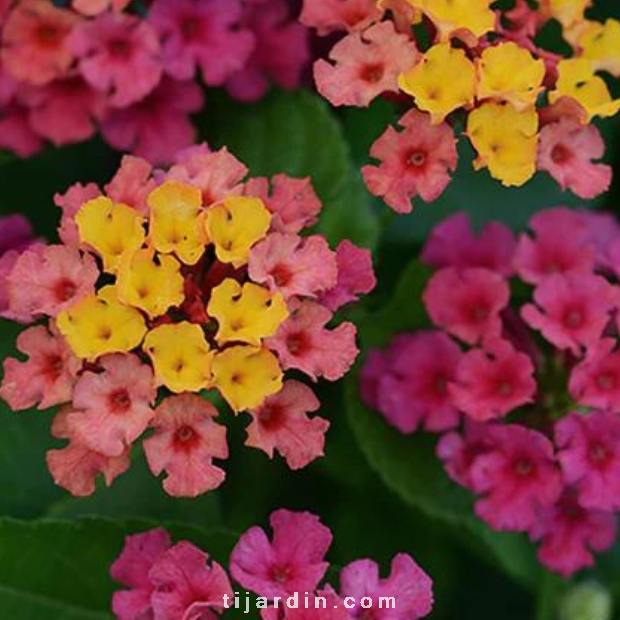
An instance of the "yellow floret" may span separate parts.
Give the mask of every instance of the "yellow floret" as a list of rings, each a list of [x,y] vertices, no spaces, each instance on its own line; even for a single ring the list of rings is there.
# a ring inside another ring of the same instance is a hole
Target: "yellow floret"
[[[486,103],[470,113],[467,126],[467,133],[478,154],[478,159],[473,163],[476,169],[488,167],[490,174],[507,186],[521,186],[532,177],[536,170],[538,135],[538,115],[534,109],[519,112],[509,104]]]
[[[216,355],[213,364],[214,384],[231,407],[236,412],[257,407],[270,395],[278,392],[282,387],[282,373],[275,355],[267,350],[249,346],[233,346]]]
[[[188,265],[195,265],[203,254],[208,238],[205,233],[202,217],[202,195],[199,189],[192,186],[172,181],[168,181],[151,192],[148,197],[147,201],[150,208],[151,219],[150,224],[150,239],[153,247],[159,252],[165,254],[174,253],[184,263]]]
[[[206,220],[207,234],[214,244],[217,257],[220,261],[231,264],[237,268],[247,264],[250,249],[256,242],[265,237],[271,223],[271,215],[260,198],[237,196],[226,198],[223,203],[213,206],[207,211]]]
[[[161,325],[150,331],[144,340],[143,349],[149,356],[153,364],[156,379],[160,385],[164,385],[173,392],[177,393],[186,392],[197,392],[209,386],[211,379],[211,370],[213,359],[213,354],[199,325],[185,322],[174,324],[167,324]]]
[[[607,71],[616,77],[620,77],[620,22],[614,19],[608,19],[604,24],[590,20],[581,31],[576,41],[581,50],[579,56],[590,60],[595,71]]]
[[[451,112],[465,105],[472,104],[474,100],[476,87],[476,72],[474,64],[469,60],[463,50],[452,48],[449,43],[435,45],[427,51],[420,62],[412,69],[406,73],[400,75],[398,80],[399,86],[403,91],[412,96],[420,109],[429,112],[434,124],[439,124]]]
[[[285,301],[280,293],[271,294],[267,289],[253,283],[247,283],[242,286],[236,280],[228,278],[213,290],[207,310],[211,316],[217,319],[219,327],[216,337],[218,343],[235,342],[244,342],[249,344],[260,345],[262,339],[273,335],[289,314]]]
[[[79,210],[75,217],[78,230],[81,241],[92,247],[102,259],[104,272],[115,273],[118,266],[125,253],[135,251],[143,246],[145,238],[145,232],[143,226],[144,218],[133,208],[121,203],[115,203],[107,197],[102,196],[86,202]]]
[[[127,255],[118,268],[117,281],[117,291],[120,301],[145,311],[151,318],[162,316],[169,308],[181,305],[184,299],[184,281],[181,271],[181,264],[171,255],[159,255],[155,258],[153,250],[141,250],[131,255]]]
[[[110,353],[128,352],[140,345],[147,330],[143,315],[137,310],[121,303],[118,299],[114,285],[101,288],[98,294],[86,297],[67,310],[60,313],[56,319],[57,327],[77,357],[89,360],[93,360],[102,355]]]

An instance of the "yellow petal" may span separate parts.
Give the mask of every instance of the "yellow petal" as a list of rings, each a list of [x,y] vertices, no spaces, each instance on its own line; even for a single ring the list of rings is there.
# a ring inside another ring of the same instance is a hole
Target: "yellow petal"
[[[83,299],[72,307],[58,315],[56,322],[59,330],[77,357],[84,359],[93,360],[104,354],[130,351],[140,345],[147,330],[144,318],[139,311],[123,304],[118,300],[114,286],[108,286],[101,289],[97,295],[92,295]]]
[[[237,268],[247,264],[250,249],[256,242],[265,237],[271,223],[271,215],[260,198],[236,196],[227,198],[222,203],[209,208],[206,217],[206,227],[208,235],[214,244],[217,257],[221,262],[230,263]]]
[[[616,77],[620,77],[620,21],[613,19],[608,19],[604,24],[593,21],[586,22],[585,28],[581,32],[577,41],[581,50],[580,57],[590,60],[595,71],[607,71]]]
[[[247,283],[242,286],[236,280],[228,278],[214,289],[207,309],[208,313],[218,321],[219,327],[216,337],[218,343],[235,342],[244,342],[249,344],[260,345],[262,339],[273,335],[289,314],[285,301],[280,293],[271,294],[267,289],[253,283]]]
[[[75,217],[80,239],[94,249],[102,259],[104,272],[115,273],[117,268],[125,253],[135,251],[143,246],[145,238],[145,232],[143,226],[144,218],[134,209],[122,203],[115,203],[107,197],[102,196],[86,202],[80,209]]]
[[[508,101],[518,110],[522,110],[534,105],[540,92],[545,74],[545,66],[543,60],[534,58],[530,52],[513,42],[507,42],[485,49],[477,62],[479,79],[477,95],[479,99],[492,98]]]
[[[144,311],[152,318],[160,316],[172,307],[180,306],[184,299],[184,280],[180,270],[182,265],[171,255],[158,255],[155,260],[153,250],[142,250],[133,254],[125,256],[118,269],[117,280],[117,293],[121,301]]]
[[[408,72],[400,75],[398,81],[400,89],[413,97],[419,108],[430,113],[434,124],[439,124],[451,112],[465,105],[472,104],[474,100],[476,87],[476,73],[474,64],[469,60],[463,50],[452,48],[449,43],[436,45],[428,50],[418,64]]]
[[[490,174],[507,186],[521,186],[535,174],[536,166],[538,135],[538,115],[534,109],[518,111],[510,105],[489,102],[484,104],[469,114],[467,128],[467,133],[478,154],[478,158],[474,164],[477,170],[488,166]]]
[[[200,190],[192,186],[172,181],[167,181],[150,193],[147,200],[150,210],[151,219],[150,224],[150,239],[153,247],[159,252],[165,254],[175,253],[182,262],[188,265],[196,264],[204,252],[205,246],[208,241],[204,228],[201,214],[202,206],[202,196]]]
[[[144,341],[143,350],[151,357],[157,382],[176,393],[186,392],[197,392],[209,386],[211,379],[211,371],[213,356],[204,334],[200,326],[187,322],[160,325],[149,332]]]
[[[282,387],[282,373],[276,357],[269,350],[246,346],[233,346],[214,356],[213,368],[214,384],[231,407],[235,412],[257,407],[270,395],[279,392]]]

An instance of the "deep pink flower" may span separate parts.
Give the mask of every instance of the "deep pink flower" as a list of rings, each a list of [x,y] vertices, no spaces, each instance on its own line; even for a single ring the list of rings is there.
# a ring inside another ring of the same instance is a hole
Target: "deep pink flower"
[[[124,155],[119,168],[109,183],[105,187],[105,192],[114,202],[126,204],[134,208],[145,216],[149,215],[149,208],[147,204],[147,196],[157,186],[157,182],[151,177],[152,168],[149,162],[141,158],[128,155]]]
[[[265,284],[272,291],[278,291],[287,299],[294,296],[316,297],[318,293],[331,288],[336,285],[338,274],[337,258],[322,235],[314,235],[303,238],[293,233],[271,233],[251,249],[248,266],[248,273],[254,282]]]
[[[549,440],[539,432],[517,425],[494,426],[491,432],[492,448],[475,459],[470,472],[473,490],[483,496],[475,505],[476,514],[496,530],[526,531],[533,526],[541,509],[552,507],[562,491],[561,475],[554,459],[553,446]]]
[[[587,224],[581,212],[563,207],[552,208],[533,215],[528,226],[534,233],[534,238],[524,234],[520,236],[514,259],[514,264],[519,276],[528,283],[538,284],[551,275],[573,272],[586,274],[591,273],[594,265],[595,248],[591,242]]]
[[[273,231],[287,233],[297,233],[316,224],[322,205],[312,186],[310,178],[295,179],[283,174],[278,174],[270,179],[262,177],[252,178],[244,185],[244,194],[261,198],[272,215],[271,227]]]
[[[569,576],[581,569],[593,566],[594,562],[592,551],[605,551],[613,545],[616,535],[617,519],[614,513],[597,510],[587,510],[578,505],[573,491],[568,489],[557,504],[544,510],[530,531],[531,540],[541,540],[541,545],[538,551],[538,558],[546,567],[565,576]]]
[[[46,315],[54,317],[58,314],[94,291],[94,286],[100,274],[92,255],[80,254],[77,250],[60,245],[39,246],[33,247],[22,253],[16,261],[11,272],[6,278],[9,300],[9,312],[18,316],[33,316]]]
[[[290,317],[282,323],[275,336],[266,340],[267,346],[277,352],[283,370],[294,368],[302,371],[314,380],[321,376],[330,381],[335,381],[344,375],[352,365],[359,351],[356,345],[356,328],[352,323],[346,322],[333,329],[328,329],[324,326],[331,320],[332,314],[328,309],[312,301],[305,301],[292,307]]]
[[[560,349],[572,351],[575,355],[579,355],[581,347],[587,348],[595,345],[602,336],[604,330],[611,318],[611,313],[618,305],[618,289],[602,277],[593,275],[566,273],[568,274],[550,276],[537,286],[533,295],[535,304],[527,304],[521,308],[522,317],[532,328],[540,331],[547,341]]]
[[[312,599],[309,597],[309,606],[301,605],[296,608],[290,608],[281,604],[279,608],[271,607],[261,609],[260,616],[261,620],[350,620],[351,616],[344,606],[338,596],[330,589],[320,590],[315,595],[325,598],[325,608],[321,602],[318,608],[314,608]]]
[[[374,272],[371,251],[366,249],[358,247],[348,240],[343,240],[336,249],[336,257],[338,273],[336,285],[318,296],[320,302],[334,313],[343,306],[347,304],[358,300],[360,295],[370,293],[376,287],[376,278]]]
[[[189,118],[189,114],[201,110],[203,103],[203,96],[200,88],[195,82],[178,82],[165,77],[153,92],[139,102],[126,108],[111,111],[102,122],[101,131],[104,138],[114,148],[127,151],[144,158],[155,164],[169,164],[176,152],[188,146],[194,141],[196,130]]]
[[[403,334],[394,339],[385,354],[386,363],[383,368],[377,368],[379,374],[376,378],[371,375],[376,367],[372,360],[363,367],[361,378],[362,382],[375,381],[376,402],[374,406],[382,413],[390,424],[404,433],[412,433],[422,426],[428,430],[435,431],[446,430],[458,425],[459,415],[451,400],[448,390],[448,384],[455,379],[457,365],[461,356],[461,352],[457,344],[444,333],[436,331],[420,331],[412,334]]]
[[[380,161],[380,165],[367,165],[362,168],[364,179],[370,192],[380,197],[398,213],[409,213],[412,209],[411,200],[418,195],[426,202],[433,202],[441,195],[450,181],[449,171],[455,171],[457,162],[456,142],[452,128],[445,123],[433,126],[428,115],[412,109],[397,122],[404,130],[398,131],[391,126],[374,142],[370,152],[371,157]]]
[[[595,256],[594,263],[595,269],[599,270],[605,273],[614,273],[614,267],[617,262],[614,256],[620,243],[620,224],[613,213],[604,211],[594,211],[590,209],[585,208],[577,210],[583,221],[585,242],[589,244],[593,247]]]
[[[392,559],[389,577],[381,579],[377,562],[367,559],[355,561],[344,567],[340,574],[340,588],[339,593],[341,598],[352,597],[355,601],[356,606],[348,611],[352,618],[364,619],[368,611],[360,606],[361,599],[368,596],[372,601],[372,617],[378,620],[416,620],[429,614],[433,605],[432,581],[429,577],[408,554],[399,553]],[[379,597],[395,597],[395,609],[389,609],[380,607]]]
[[[281,392],[267,398],[260,407],[248,411],[253,419],[247,429],[247,439],[245,445],[261,449],[272,459],[275,450],[282,454],[290,468],[294,470],[302,468],[322,455],[325,441],[325,434],[330,425],[328,421],[320,417],[309,418],[307,414],[318,410],[321,404],[310,388],[298,381],[290,380],[285,382]]]
[[[241,16],[241,3],[237,0],[155,0],[149,12],[148,21],[155,29],[163,42],[163,62],[165,71],[176,80],[190,80],[194,78],[196,69],[200,68],[205,82],[212,86],[221,85],[237,71],[243,68],[254,47],[254,37],[251,31],[239,28]]]
[[[288,596],[296,592],[313,591],[327,570],[329,564],[323,559],[332,541],[331,532],[317,517],[307,512],[293,512],[283,509],[271,513],[270,524],[274,535],[271,542],[264,530],[257,526],[252,527],[243,534],[232,552],[230,562],[230,570],[232,577],[245,588],[267,598]]]
[[[565,417],[555,425],[555,442],[558,449],[558,458],[567,484],[576,486],[579,504],[585,508],[611,511],[620,509],[620,452],[618,448],[620,444],[620,417],[615,413],[594,411],[587,414],[573,413]]]
[[[29,409],[36,405],[38,409],[44,409],[70,401],[81,363],[72,353],[62,337],[54,331],[50,332],[45,326],[36,326],[21,332],[17,339],[17,349],[29,358],[23,362],[13,358],[5,358],[4,363],[4,373],[0,391],[0,397],[4,399],[14,411]]]
[[[302,24],[316,29],[319,35],[323,36],[335,31],[352,30],[362,30],[381,18],[381,11],[377,8],[375,0],[304,0],[300,20]]]
[[[177,154],[175,159],[176,164],[171,167],[165,179],[167,179],[190,184],[200,189],[203,196],[203,205],[208,206],[224,198],[229,195],[239,193],[241,182],[248,172],[247,167],[228,151],[225,147],[212,153],[205,144],[197,146],[191,146]]]
[[[66,74],[74,58],[68,46],[67,38],[81,19],[69,10],[57,7],[47,0],[21,0],[11,9],[2,30],[2,45],[0,56],[4,69],[16,80],[37,85],[45,84],[60,76]]]
[[[154,90],[161,78],[162,73],[160,44],[157,35],[150,25],[138,17],[126,14],[108,12],[100,15],[93,20],[85,21],[75,28],[70,38],[70,45],[79,62],[78,67],[85,80],[95,89],[108,95],[108,101],[112,106],[125,107],[141,100]]]
[[[563,118],[557,122],[544,126],[540,133],[539,148],[537,165],[538,169],[549,173],[563,189],[569,189],[578,196],[585,199],[591,199],[608,190],[612,179],[612,168],[608,165],[592,162],[604,156],[605,144],[598,129],[593,125],[583,125],[576,120],[569,118]]]
[[[329,61],[320,58],[314,65],[314,75],[318,92],[335,106],[344,105],[366,107],[378,96],[385,92],[397,93],[399,89],[397,81],[399,75],[414,67],[418,51],[414,43],[408,35],[397,33],[392,22],[386,21],[374,25],[363,31],[354,31],[334,45],[329,54]]]
[[[286,0],[270,0],[266,2],[258,2],[244,5],[242,25],[254,33],[255,46],[242,69],[233,74],[226,84],[227,91],[237,99],[245,101],[256,101],[267,93],[270,79],[283,88],[291,90],[300,86],[304,68],[310,58],[308,30],[291,18],[289,4]]]
[[[437,271],[429,281],[423,295],[423,302],[430,317],[434,324],[469,344],[476,344],[487,338],[500,336],[502,327],[500,313],[508,303],[510,295],[508,284],[502,276],[492,271],[482,268],[458,269],[449,267]]]
[[[611,338],[603,338],[591,347],[583,360],[572,369],[569,381],[569,392],[579,405],[620,412],[620,353],[616,348],[616,340]]]
[[[62,210],[62,215],[60,225],[58,229],[59,236],[62,242],[67,246],[78,248],[80,244],[80,240],[79,235],[75,221],[75,216],[84,203],[101,195],[101,192],[96,184],[92,183],[85,185],[77,183],[69,188],[64,194],[56,193],[54,197],[54,204]]]
[[[114,593],[112,601],[112,609],[118,620],[135,620],[152,617],[151,596],[154,590],[154,586],[149,578],[149,572],[152,567],[172,545],[168,532],[161,527],[147,532],[126,537],[123,551],[110,568],[110,575],[117,582],[129,588]]]
[[[478,235],[474,235],[468,214],[461,212],[448,217],[434,228],[422,251],[421,260],[434,268],[451,267],[463,268],[476,267],[483,267],[496,272],[504,276],[512,276],[514,268],[512,263],[516,247],[516,241],[513,232],[502,224],[497,222],[491,222],[484,225]]]
[[[30,221],[24,216],[20,214],[12,214],[14,215],[0,216],[0,258],[7,252],[11,250],[22,251],[26,249],[33,242],[34,234]]]
[[[451,479],[459,485],[469,489],[473,489],[474,483],[472,476],[472,467],[478,457],[491,451],[494,445],[493,436],[493,430],[496,424],[475,422],[470,419],[466,419],[462,432],[453,431],[444,435],[437,444],[436,449],[437,456],[442,460],[446,472]]]
[[[29,108],[29,120],[32,128],[40,136],[50,141],[57,146],[85,141],[96,133],[96,124],[104,115],[106,108],[103,96],[92,88],[79,76],[72,76],[66,78],[58,79],[44,87],[30,90],[25,100]]]
[[[167,550],[154,564],[149,572],[149,579],[155,587],[151,600],[155,619],[160,620],[216,620],[224,607],[224,595],[232,596],[232,588],[227,575],[221,565],[214,561],[207,563],[208,555],[190,543],[183,540]]]
[[[214,406],[197,394],[184,393],[166,398],[156,409],[156,417],[151,421],[156,433],[143,442],[144,451],[151,471],[157,476],[165,470],[168,474],[163,484],[167,493],[174,496],[193,497],[220,486],[225,477],[225,472],[213,464],[213,458],[226,459],[228,455],[225,427],[215,423],[213,419],[218,413]]]
[[[34,132],[30,124],[28,108],[16,102],[12,102],[7,105],[0,104],[0,148],[13,152],[20,157],[27,158],[39,152],[44,147],[44,140]]]
[[[152,368],[142,363],[136,355],[128,354],[112,354],[101,358],[98,362],[102,372],[85,372],[74,387],[73,406],[77,411],[69,415],[67,420],[72,436],[88,448],[107,456],[118,456],[142,434],[155,414],[151,406],[156,398]]]
[[[472,349],[463,355],[458,364],[455,381],[449,384],[449,393],[454,406],[474,420],[482,422],[503,417],[518,407],[533,401],[536,390],[536,382],[533,376],[535,369],[531,359],[528,355],[516,351],[508,341],[497,339],[485,343],[482,349]]]

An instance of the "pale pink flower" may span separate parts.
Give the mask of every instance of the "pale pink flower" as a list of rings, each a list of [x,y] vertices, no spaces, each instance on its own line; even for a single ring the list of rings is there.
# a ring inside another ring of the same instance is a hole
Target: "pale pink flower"
[[[330,423],[321,417],[310,418],[307,414],[319,409],[320,403],[310,388],[298,381],[290,380],[285,382],[280,392],[267,398],[261,406],[248,411],[253,420],[247,428],[247,439],[245,445],[263,450],[271,459],[275,450],[282,454],[291,469],[301,469],[322,455],[325,441],[325,435]]]
[[[54,204],[62,210],[61,221],[58,230],[59,236],[62,242],[67,246],[76,248],[80,246],[80,240],[79,235],[75,221],[75,216],[84,203],[101,195],[101,191],[96,184],[92,183],[85,185],[77,183],[69,188],[64,194],[56,193],[54,196]]]
[[[4,359],[4,373],[0,391],[0,395],[14,411],[28,409],[35,406],[39,409],[44,409],[70,401],[81,363],[72,353],[62,337],[54,331],[50,332],[45,326],[35,326],[21,332],[17,339],[17,349],[29,358],[23,362],[13,358]]]
[[[226,459],[228,455],[225,427],[216,423],[213,419],[218,413],[214,406],[197,394],[184,393],[166,398],[156,409],[156,416],[151,423],[156,432],[142,443],[150,469],[157,476],[166,470],[167,476],[163,484],[167,493],[173,496],[193,497],[219,487],[225,478],[225,472],[213,464],[213,458]]]
[[[377,7],[375,0],[304,0],[300,20],[302,24],[316,29],[321,36],[334,32],[346,30],[363,30],[381,18],[381,12]]]
[[[452,127],[444,123],[433,126],[428,115],[412,109],[397,122],[403,131],[398,131],[390,126],[372,145],[370,152],[372,158],[379,160],[379,165],[366,165],[361,169],[369,192],[381,198],[398,213],[409,213],[412,209],[411,200],[419,195],[425,202],[433,202],[441,195],[451,179],[450,172],[456,170],[457,160],[456,141]]]
[[[122,11],[130,4],[131,0],[72,0],[72,6],[74,10],[86,16],[92,17],[111,9],[114,11],[118,12]]]
[[[154,415],[152,405],[156,398],[152,369],[133,354],[113,354],[105,356],[98,360],[101,371],[94,372],[88,371],[82,374],[74,388],[73,403],[76,412],[69,415],[67,421],[72,437],[90,449],[108,456],[120,456],[146,429]]]
[[[149,215],[149,208],[147,204],[147,197],[150,192],[157,187],[157,183],[152,176],[152,168],[150,163],[144,159],[129,155],[124,155],[119,168],[109,183],[105,187],[105,192],[114,202],[126,204],[134,208],[145,216]]]
[[[99,276],[99,271],[93,257],[87,254],[81,254],[78,250],[60,245],[50,245],[28,249],[19,256],[6,280],[9,300],[9,312],[20,316],[29,315],[33,317],[46,315],[54,317],[94,291],[94,286]]]
[[[331,250],[325,238],[320,235],[314,235],[303,238],[293,233],[272,233],[251,248],[248,266],[249,277],[255,282],[265,284],[272,291],[278,291],[287,299],[294,296],[316,297],[319,293],[337,285],[338,269],[336,255]]]
[[[251,178],[244,186],[243,193],[247,195],[260,197],[272,214],[271,229],[276,232],[291,233],[296,233],[317,223],[322,204],[315,192],[309,177],[297,179],[284,174],[278,174],[270,179],[262,177]]]
[[[537,165],[538,169],[549,173],[563,189],[569,189],[580,198],[591,199],[608,190],[612,179],[612,169],[609,165],[593,163],[604,155],[605,145],[598,129],[593,125],[583,125],[577,121],[569,118],[563,118],[557,122],[547,125],[541,129]]]
[[[314,65],[314,76],[319,93],[335,106],[344,105],[366,107],[378,96],[386,92],[398,93],[399,89],[397,80],[399,75],[411,69],[415,64],[418,50],[409,36],[397,33],[390,20],[373,25],[365,31],[354,31],[334,45],[329,54],[329,62],[320,58]]]
[[[356,328],[352,323],[346,322],[333,329],[328,329],[324,326],[331,320],[332,314],[328,309],[312,301],[305,301],[292,307],[291,315],[280,326],[275,336],[266,340],[267,346],[277,352],[283,370],[294,368],[302,371],[314,380],[321,376],[330,381],[334,381],[342,377],[350,368],[359,352],[355,342],[356,338]]]

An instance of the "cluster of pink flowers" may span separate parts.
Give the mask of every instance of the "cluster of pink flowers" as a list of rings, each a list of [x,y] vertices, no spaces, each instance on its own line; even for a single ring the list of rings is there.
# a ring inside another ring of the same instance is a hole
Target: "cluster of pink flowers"
[[[433,604],[432,581],[409,555],[400,552],[393,558],[389,575],[382,579],[377,563],[369,559],[355,560],[340,571],[338,591],[328,584],[320,585],[330,565],[325,557],[332,540],[332,533],[315,515],[305,512],[292,512],[282,508],[271,514],[270,523],[273,534],[271,540],[262,528],[254,526],[242,535],[232,552],[230,560],[230,574],[236,582],[259,597],[250,605],[259,607],[262,620],[343,620],[366,617],[381,618],[385,620],[416,620],[429,614]],[[173,544],[168,533],[161,528],[127,537],[124,549],[111,568],[112,578],[128,589],[114,593],[113,610],[118,620],[139,620],[152,617],[162,620],[205,618],[214,619],[234,605],[235,594],[228,575],[223,567],[190,542],[184,541]],[[380,607],[379,597],[394,597],[395,608]],[[298,599],[298,608],[287,608],[285,601],[294,594]],[[314,596],[323,596],[327,606],[315,608]],[[372,606],[365,610],[359,603],[365,598],[372,600]],[[351,597],[346,607],[343,603],[347,597]],[[306,595],[310,605],[304,606]],[[239,604],[244,609],[244,599]]]
[[[264,450],[271,458],[277,450],[295,470],[322,456],[328,420],[309,415],[321,406],[312,390],[298,379],[302,375],[334,381],[346,373],[358,354],[355,325],[346,321],[334,327],[333,313],[375,286],[370,253],[345,240],[333,251],[321,234],[299,236],[302,230],[315,224],[322,206],[308,179],[294,179],[284,175],[246,180],[247,168],[225,149],[215,152],[201,145],[182,152],[169,170],[152,169],[147,161],[126,155],[119,170],[103,191],[94,184],[76,185],[54,199],[63,212],[59,232],[62,244],[36,244],[14,255],[9,269],[0,272],[0,296],[7,301],[0,315],[30,325],[17,339],[17,348],[28,360],[6,359],[0,393],[14,411],[62,405],[51,428],[55,438],[69,440],[65,448],[48,451],[47,463],[56,482],[77,496],[94,493],[96,477],[103,475],[107,484],[129,467],[131,447],[147,433],[143,446],[152,474],[168,473],[163,486],[171,496],[194,496],[220,486],[226,473],[212,461],[227,458],[226,428],[217,421],[218,410],[204,395],[223,398],[236,413],[249,413],[247,445]],[[296,371],[297,379],[288,379],[284,371]]]
[[[71,6],[59,6],[50,0],[0,0],[0,147],[25,157],[39,151],[47,140],[57,146],[87,140],[99,130],[106,142],[116,149],[132,152],[158,164],[169,163],[170,154],[193,143],[196,134],[189,117],[204,108],[204,96],[196,75],[208,86],[223,87],[238,100],[253,101],[263,97],[271,81],[285,88],[297,88],[309,56],[307,30],[293,20],[287,0],[151,0],[146,15],[126,12],[128,0],[74,0]]]
[[[436,449],[451,480],[477,494],[475,513],[495,530],[525,532],[540,543],[539,558],[550,569],[566,575],[593,564],[592,552],[608,549],[615,540],[617,513],[620,509],[620,312],[620,227],[612,215],[558,207],[541,212],[530,220],[530,232],[516,237],[500,223],[490,223],[474,236],[466,214],[453,215],[437,227],[423,250],[422,260],[435,269],[422,298],[434,328],[397,336],[385,351],[371,351],[362,372],[363,401],[383,414],[389,423],[405,434],[421,428],[443,434]]]
[[[620,110],[620,100],[613,100],[600,71],[620,77],[620,23],[612,18],[603,24],[584,17],[591,2],[544,0],[518,0],[510,11],[493,7],[494,0],[305,0],[300,20],[321,35],[341,35],[326,59],[317,60],[313,68],[318,91],[335,106],[367,106],[381,95],[410,107],[395,127],[390,127],[374,142],[369,155],[379,163],[364,166],[363,173],[368,189],[399,213],[408,213],[416,196],[431,204],[442,194],[457,166],[457,133],[466,136],[476,152],[475,170],[487,168],[492,177],[511,187],[525,184],[538,170],[549,174],[563,187],[583,198],[592,198],[609,189],[612,168],[596,162],[604,155],[604,143],[597,128],[589,122],[596,116],[612,116]],[[542,49],[537,43],[539,33],[553,20],[559,23],[565,44],[573,49],[567,57]]]

